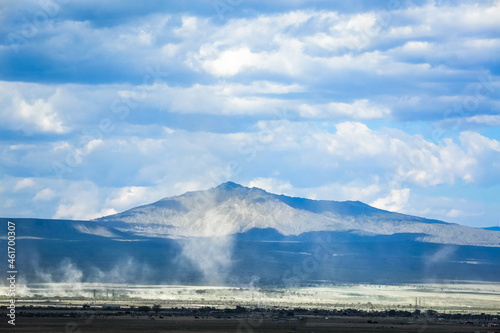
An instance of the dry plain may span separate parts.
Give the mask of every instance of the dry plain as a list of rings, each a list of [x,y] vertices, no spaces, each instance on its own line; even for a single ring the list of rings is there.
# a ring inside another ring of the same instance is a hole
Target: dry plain
[[[481,313],[489,314],[489,319],[500,317],[500,283],[468,283],[464,281],[460,283],[404,285],[320,285],[303,287],[277,288],[245,288],[202,286],[98,284],[47,284],[20,286],[20,296],[17,300],[16,326],[7,325],[7,317],[0,324],[0,331],[7,332],[225,332],[408,332],[500,332],[500,327],[485,327],[490,319],[476,320]],[[443,314],[470,314],[474,319],[467,323],[467,315],[455,320],[424,316],[427,309]],[[362,310],[368,313],[362,316],[325,315],[315,310],[327,311],[351,309]],[[413,313],[407,317],[371,315],[369,313],[392,310]],[[139,312],[137,308],[147,306],[151,308],[155,304],[160,305],[160,312]],[[238,305],[250,310],[243,313],[225,313],[223,309],[234,309]],[[192,313],[203,307],[221,310],[207,312],[201,316]],[[110,306],[120,310],[116,314],[102,309]],[[0,300],[2,306],[7,305],[8,299],[4,295]],[[414,316],[415,310],[421,311],[422,315]],[[296,312],[293,317],[286,314],[292,311]],[[302,315],[298,309],[308,309]],[[88,312],[82,310],[84,303]],[[174,308],[183,309],[174,313]]]

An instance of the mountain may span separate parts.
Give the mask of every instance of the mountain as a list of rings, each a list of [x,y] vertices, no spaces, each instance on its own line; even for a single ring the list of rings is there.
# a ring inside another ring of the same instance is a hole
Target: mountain
[[[16,269],[22,273],[23,282],[31,283],[70,282],[97,282],[137,284],[194,284],[284,286],[300,284],[347,283],[407,283],[465,281],[487,281],[500,282],[500,232],[469,227],[381,210],[357,201],[340,202],[304,199],[273,194],[257,188],[248,188],[228,181],[210,190],[190,192],[92,221],[57,220],[22,218],[0,218],[0,228],[7,230],[8,221],[15,223],[16,241]],[[0,237],[0,247],[7,248],[7,236]],[[6,260],[0,264],[0,269],[8,270]]]
[[[447,244],[490,246],[500,246],[500,233],[494,233],[480,229],[381,210],[358,201],[347,201],[343,202],[306,199],[273,194],[258,188],[247,188],[229,181],[214,188],[204,191],[189,192],[182,195],[163,199],[151,204],[131,209],[121,213],[104,217],[96,220],[139,235],[163,237],[217,237],[246,232],[254,228],[271,228],[284,235],[298,235],[313,231],[357,232],[366,235],[388,235],[406,233],[421,234],[420,241]]]

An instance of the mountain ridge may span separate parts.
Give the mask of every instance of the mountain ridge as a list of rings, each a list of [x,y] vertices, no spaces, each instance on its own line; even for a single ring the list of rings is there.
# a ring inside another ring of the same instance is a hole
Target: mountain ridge
[[[165,237],[219,237],[244,232],[254,228],[272,228],[284,235],[298,235],[306,232],[319,231],[354,231],[377,235],[388,235],[402,233],[422,234],[421,241],[448,244],[490,246],[500,246],[500,235],[486,230],[463,226],[446,222],[382,210],[358,201],[339,201],[317,200],[274,194],[256,187],[248,188],[233,182],[226,182],[208,190],[187,192],[181,195],[161,199],[153,203],[133,208],[123,212],[93,220],[100,223],[113,222],[122,222],[137,234]]]

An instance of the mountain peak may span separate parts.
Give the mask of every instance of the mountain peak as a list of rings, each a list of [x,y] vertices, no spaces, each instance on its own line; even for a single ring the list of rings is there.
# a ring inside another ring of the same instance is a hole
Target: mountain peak
[[[216,187],[216,188],[220,189],[233,190],[231,189],[243,188],[243,186],[239,184],[235,183],[231,181],[226,181],[228,182],[223,183]]]

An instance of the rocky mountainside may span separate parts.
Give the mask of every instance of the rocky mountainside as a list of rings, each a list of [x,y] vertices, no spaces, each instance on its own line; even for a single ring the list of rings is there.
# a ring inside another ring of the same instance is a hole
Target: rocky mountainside
[[[283,235],[297,235],[308,232],[323,231],[351,231],[365,236],[376,235],[389,235],[403,233],[420,234],[419,241],[447,244],[487,246],[500,246],[500,233],[402,214],[381,210],[358,201],[347,201],[343,202],[305,199],[273,194],[258,188],[248,188],[231,182],[227,182],[209,190],[189,192],[182,195],[163,199],[154,203],[131,209],[122,213],[104,217],[96,220],[116,227],[120,230],[142,235],[176,238],[181,237],[217,237],[245,232],[254,228],[264,229],[269,228],[274,229]]]

